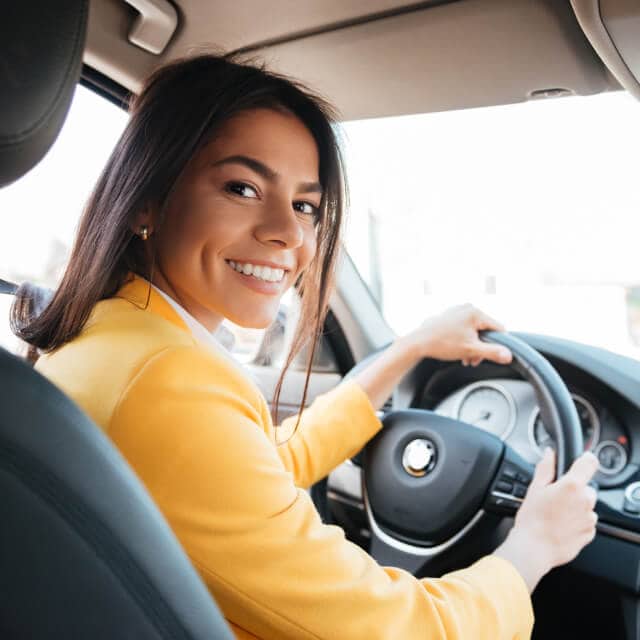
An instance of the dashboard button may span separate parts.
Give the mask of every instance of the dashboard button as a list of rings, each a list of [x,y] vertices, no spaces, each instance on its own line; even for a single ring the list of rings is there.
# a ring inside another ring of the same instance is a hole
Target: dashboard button
[[[499,481],[496,485],[496,490],[507,493],[511,493],[513,489],[513,484],[510,482],[503,481]]]
[[[491,494],[486,504],[488,510],[502,514],[512,515],[516,512],[520,505],[518,501],[504,497],[498,496]]]
[[[516,485],[515,490],[514,488],[513,495],[516,497],[520,498],[524,498],[526,494],[527,488],[521,485]]]
[[[512,480],[516,479],[517,474],[516,470],[512,467],[505,466],[502,470],[502,474],[507,480],[511,479]]]
[[[528,485],[530,481],[530,479],[527,475],[520,473],[519,472],[516,476],[517,481],[523,484]]]

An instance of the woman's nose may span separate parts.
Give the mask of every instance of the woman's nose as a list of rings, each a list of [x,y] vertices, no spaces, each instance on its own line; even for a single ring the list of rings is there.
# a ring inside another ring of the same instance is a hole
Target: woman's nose
[[[295,248],[300,246],[304,239],[304,235],[301,223],[290,201],[286,203],[274,203],[270,205],[264,217],[257,226],[255,230],[255,236],[260,243],[269,244],[276,244],[288,248]]]

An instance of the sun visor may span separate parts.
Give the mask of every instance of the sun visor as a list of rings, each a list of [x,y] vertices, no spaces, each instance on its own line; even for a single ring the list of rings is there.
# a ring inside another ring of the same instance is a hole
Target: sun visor
[[[622,86],[639,100],[640,98],[640,2],[636,0],[571,0],[571,4],[582,30],[601,59]]]

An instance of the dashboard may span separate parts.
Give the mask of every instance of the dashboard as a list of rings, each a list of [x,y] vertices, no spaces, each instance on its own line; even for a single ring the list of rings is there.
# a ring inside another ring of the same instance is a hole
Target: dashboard
[[[623,493],[627,486],[636,480],[640,466],[640,362],[596,348],[546,336],[520,335],[528,343],[542,353],[556,369],[571,392],[581,423],[585,451],[590,449],[598,458],[601,466],[594,479],[602,489],[619,489]],[[545,447],[555,448],[554,438],[547,430],[540,415],[538,403],[533,387],[510,368],[485,362],[475,368],[462,366],[458,363],[439,363],[424,361],[394,394],[394,408],[422,408],[456,419],[497,435],[532,465],[538,463]],[[624,498],[616,493],[615,508],[624,511]]]
[[[550,361],[570,390],[580,419],[585,450],[593,451],[601,465],[594,479],[598,485],[598,537],[571,563],[576,567],[635,593],[640,593],[640,411],[640,362],[600,349],[558,338],[528,334],[516,334]],[[426,359],[412,370],[396,388],[385,410],[424,409],[458,420],[494,434],[503,440],[526,461],[534,465],[539,461],[545,447],[556,445],[541,418],[534,388],[511,368],[485,362],[476,367],[464,367],[459,363],[449,363]],[[332,472],[328,478],[327,495],[339,523],[354,540],[366,548],[369,524],[364,503],[361,467],[362,458],[359,454]],[[618,559],[615,563],[607,561],[614,556]],[[635,502],[628,500],[630,491]]]

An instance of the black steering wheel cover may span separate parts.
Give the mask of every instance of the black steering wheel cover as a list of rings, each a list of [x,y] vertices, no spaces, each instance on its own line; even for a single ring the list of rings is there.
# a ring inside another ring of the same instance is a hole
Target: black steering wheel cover
[[[557,478],[567,471],[575,459],[583,453],[584,447],[580,420],[570,393],[560,376],[546,358],[523,341],[508,333],[490,331],[481,333],[481,339],[486,342],[494,343],[507,347],[513,355],[513,360],[510,366],[531,383],[534,388],[545,427],[555,439],[557,456]]]

